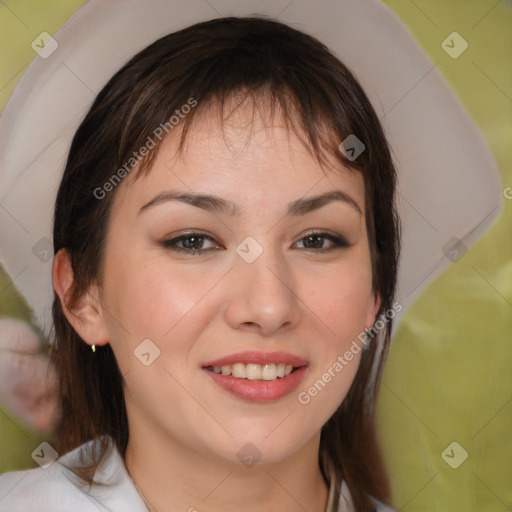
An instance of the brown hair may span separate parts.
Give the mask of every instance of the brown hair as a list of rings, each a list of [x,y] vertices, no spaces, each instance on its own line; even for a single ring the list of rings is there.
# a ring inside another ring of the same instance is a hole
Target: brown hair
[[[389,148],[378,118],[364,92],[351,72],[317,39],[279,22],[259,17],[236,18],[231,16],[200,23],[163,37],[136,55],[114,75],[98,95],[74,137],[56,201],[54,224],[54,250],[67,249],[75,278],[68,308],[94,283],[102,281],[102,262],[110,208],[116,191],[112,190],[100,201],[94,193],[152,136],[156,127],[164,125],[179,107],[196,98],[199,104],[180,121],[181,136],[179,150],[183,148],[191,123],[201,112],[211,114],[217,107],[221,126],[227,101],[239,96],[281,111],[288,127],[307,138],[306,144],[320,163],[327,162],[326,155],[331,155],[347,167],[362,173],[365,186],[366,220],[372,265],[374,290],[382,299],[379,315],[390,309],[394,297],[400,243],[399,223],[394,204],[396,174]],[[60,454],[93,439],[102,438],[101,450],[95,454],[92,466],[79,474],[91,484],[97,466],[108,450],[108,437],[112,438],[123,457],[128,443],[128,424],[123,395],[123,379],[109,345],[97,348],[94,354],[66,320],[59,297],[55,295],[53,307],[55,335],[52,354],[59,373],[63,416],[57,432]],[[374,421],[374,404],[383,361],[390,341],[391,319],[382,333],[383,351],[373,342],[362,353],[360,365],[348,394],[336,412],[322,428],[319,461],[326,482],[334,486],[334,502],[336,511],[342,479],[347,483],[356,511],[371,511],[376,507],[371,497],[389,502],[389,487],[376,436]],[[355,161],[349,160],[337,146],[350,134],[355,134],[367,147]],[[156,146],[139,164],[136,173],[149,172],[161,142],[156,139]]]

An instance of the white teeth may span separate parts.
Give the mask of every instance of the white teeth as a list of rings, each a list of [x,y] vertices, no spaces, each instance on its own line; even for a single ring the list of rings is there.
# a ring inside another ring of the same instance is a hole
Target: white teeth
[[[237,363],[232,366],[232,376],[238,378],[246,378],[246,368],[244,364],[241,363]]]
[[[261,373],[261,378],[264,380],[275,380],[278,376],[276,365],[272,363],[273,364],[267,364],[263,366]]]
[[[262,368],[261,370],[261,365],[255,364],[247,364],[246,367],[246,378],[250,380],[260,380],[261,378]]]
[[[280,363],[270,363],[263,365],[252,363],[245,364],[241,363],[235,363],[237,364],[210,367],[215,373],[242,379],[255,380],[261,380],[270,381],[287,376],[291,373],[294,367],[290,364]]]

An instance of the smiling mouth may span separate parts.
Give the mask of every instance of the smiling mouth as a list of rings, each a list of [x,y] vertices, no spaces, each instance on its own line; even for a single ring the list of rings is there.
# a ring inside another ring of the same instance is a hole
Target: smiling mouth
[[[220,375],[230,376],[238,379],[256,381],[272,381],[286,377],[295,371],[300,368],[290,364],[282,363],[255,364],[255,363],[236,363],[232,365],[212,366],[203,367],[206,369]]]

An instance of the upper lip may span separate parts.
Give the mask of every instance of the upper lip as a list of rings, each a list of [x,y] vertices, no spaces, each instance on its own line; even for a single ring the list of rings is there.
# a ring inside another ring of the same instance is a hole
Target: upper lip
[[[264,365],[264,364],[281,363],[290,364],[296,367],[307,366],[308,362],[305,360],[295,355],[280,351],[267,352],[255,351],[247,351],[233,354],[214,360],[208,362],[202,365],[202,367],[217,366],[232,365],[238,363],[248,364],[250,363]]]

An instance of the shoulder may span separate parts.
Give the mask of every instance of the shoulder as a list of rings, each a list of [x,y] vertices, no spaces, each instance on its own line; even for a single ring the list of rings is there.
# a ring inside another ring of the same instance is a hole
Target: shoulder
[[[113,447],[95,475],[95,480],[103,484],[90,486],[82,482],[78,478],[69,468],[81,461],[82,449],[90,443],[86,443],[44,467],[23,471],[12,472],[0,475],[0,511],[8,512],[67,512],[71,509],[75,512],[94,512],[110,510],[131,510],[135,512],[145,512],[146,508],[129,477],[119,452]]]
[[[337,512],[355,512],[350,492],[348,487],[345,481],[342,482],[339,507]],[[376,512],[396,512],[396,510],[390,506],[383,503],[375,499],[371,499],[375,504],[375,508]]]

